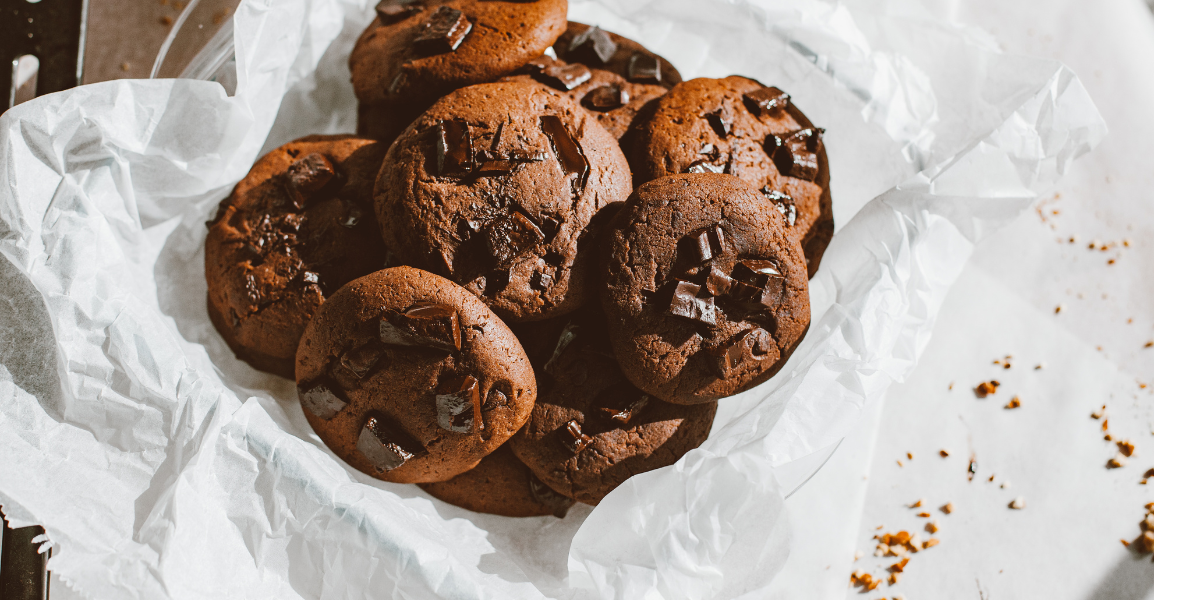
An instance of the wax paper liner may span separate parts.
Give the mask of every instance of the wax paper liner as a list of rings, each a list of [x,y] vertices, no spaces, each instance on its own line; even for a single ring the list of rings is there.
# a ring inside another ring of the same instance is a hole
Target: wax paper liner
[[[673,61],[686,76],[748,75],[784,88],[826,134],[839,229],[812,284],[813,327],[782,373],[753,391],[723,401],[710,439],[673,466],[633,477],[593,509],[578,505],[564,518],[513,519],[476,514],[435,501],[414,486],[378,482],[345,466],[314,436],[294,402],[294,385],[239,363],[210,326],[204,308],[203,221],[262,151],[306,133],[348,131],[355,117],[345,58],[373,7],[350,0],[244,0],[235,14],[237,93],[229,98],[218,83],[187,80],[105,82],[38,98],[0,116],[0,341],[0,503],[14,524],[43,524],[54,551],[50,567],[82,595],[98,598],[593,598],[747,598],[777,577],[791,547],[784,495],[810,475],[868,405],[912,369],[930,335],[942,299],[979,239],[1010,221],[1105,133],[1103,122],[1073,73],[1057,63],[1002,54],[984,33],[935,20],[910,1],[583,1],[571,3],[571,16],[635,38]]]

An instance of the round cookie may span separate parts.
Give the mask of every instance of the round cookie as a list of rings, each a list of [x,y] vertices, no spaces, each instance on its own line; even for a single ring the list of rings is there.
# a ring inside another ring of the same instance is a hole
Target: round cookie
[[[476,512],[513,517],[541,516],[552,515],[563,518],[574,501],[556,492],[534,477],[530,469],[513,455],[508,443],[482,459],[476,467],[444,482],[419,483],[419,487],[431,495],[447,503]]]
[[[482,458],[502,445],[527,419],[536,397],[536,383],[529,361],[512,332],[475,297],[446,279],[406,266],[378,271],[345,285],[320,308],[305,331],[295,358],[299,398],[310,425],[332,451],[353,467],[383,480],[404,483],[443,481],[473,468]]]
[[[350,56],[351,81],[359,104],[359,135],[390,141],[398,136],[408,124],[442,96],[461,87],[491,81],[512,72],[544,52],[566,28],[567,0],[498,1],[494,0],[384,0],[376,6],[377,16],[359,38]]]
[[[720,172],[739,176],[775,204],[794,243],[803,247],[810,275],[815,272],[833,232],[833,217],[829,183],[829,165],[820,131],[789,101],[785,93],[748,78],[733,76],[722,79],[693,79],[679,85],[663,96],[630,136],[638,141],[627,145],[636,185],[673,173],[698,172]]]
[[[604,291],[601,298],[615,354],[623,371],[637,387],[664,400],[685,404],[711,401],[741,392],[765,380],[794,350],[810,325],[808,282],[802,252],[788,238],[772,204],[739,178],[722,174],[683,174],[667,176],[640,186],[617,215],[599,255],[604,257]]]
[[[594,244],[595,219],[605,206],[625,199],[632,189],[628,166],[615,140],[584,110],[562,94],[528,81],[474,85],[448,94],[421,116],[389,150],[375,187],[375,205],[385,243],[410,264],[446,276],[478,296],[501,317],[516,322],[544,319],[572,311],[583,303],[588,266],[586,258]]]
[[[555,41],[553,46],[556,56],[564,61],[580,63],[594,70],[606,70],[632,82],[661,85],[669,89],[684,80],[675,67],[661,56],[651,52],[637,42],[614,33],[605,31],[595,26],[569,21],[565,32]]]
[[[383,267],[386,253],[379,233],[372,205],[372,187],[387,146],[371,140],[340,135],[304,137],[279,147],[260,158],[219,207],[209,226],[205,247],[205,268],[208,311],[214,326],[239,357],[256,368],[292,379],[297,345],[308,321],[327,297],[349,281]]]
[[[516,456],[531,469],[535,477],[560,494],[588,504],[596,505],[603,497],[633,475],[673,464],[686,452],[700,445],[707,438],[716,412],[717,403],[686,405],[665,403],[635,388],[624,376],[609,346],[602,316],[586,308],[576,313],[561,332],[552,355],[539,375],[539,399],[526,426],[508,442]]]

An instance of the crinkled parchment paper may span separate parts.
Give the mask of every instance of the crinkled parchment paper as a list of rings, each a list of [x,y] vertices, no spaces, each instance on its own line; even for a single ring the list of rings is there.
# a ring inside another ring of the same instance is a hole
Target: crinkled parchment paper
[[[826,128],[838,231],[811,286],[814,322],[805,340],[778,377],[750,392],[724,401],[710,439],[672,466],[629,479],[597,507],[575,506],[566,518],[511,519],[471,513],[432,499],[414,486],[381,483],[344,466],[311,432],[294,400],[294,384],[240,364],[213,330],[204,311],[203,222],[261,152],[302,134],[351,131],[355,112],[345,58],[373,10],[364,0],[244,0],[236,13],[237,88],[230,98],[218,83],[187,80],[111,81],[38,98],[0,116],[0,317],[0,503],[14,523],[43,525],[54,550],[50,568],[76,589],[94,598],[728,598],[750,595],[777,575],[790,549],[806,541],[788,538],[783,498],[813,472],[868,405],[912,369],[929,336],[942,300],[979,239],[1010,221],[1104,135],[1104,124],[1073,73],[1054,62],[1004,55],[985,34],[935,20],[905,0],[746,0],[573,0],[570,16],[633,37],[673,61],[686,77],[744,74],[786,89],[814,122]]]

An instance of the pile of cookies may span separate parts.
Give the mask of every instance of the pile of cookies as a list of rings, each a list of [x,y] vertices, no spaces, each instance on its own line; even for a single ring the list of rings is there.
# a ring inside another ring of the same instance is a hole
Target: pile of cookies
[[[594,504],[632,475],[671,464],[707,439],[719,399],[750,389],[775,373],[798,346],[809,325],[808,281],[833,233],[828,164],[819,130],[779,90],[742,77],[684,80],[666,60],[627,38],[566,20],[567,0],[383,0],[350,57],[352,81],[359,103],[358,135],[308,136],[263,155],[220,206],[210,225],[205,251],[209,314],[215,327],[242,361],[296,381],[299,401],[316,434],[346,463],[381,480],[416,484],[442,500],[471,510],[508,516],[563,515],[574,501]]]

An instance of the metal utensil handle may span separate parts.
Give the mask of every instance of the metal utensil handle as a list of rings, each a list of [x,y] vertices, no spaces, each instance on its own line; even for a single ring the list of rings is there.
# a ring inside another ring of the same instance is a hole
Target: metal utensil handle
[[[75,87],[81,82],[87,4],[86,0],[0,0],[0,84],[6,93],[0,96],[0,109],[7,110],[15,92],[14,63],[22,55],[33,55],[39,60],[36,95],[43,95]]]

